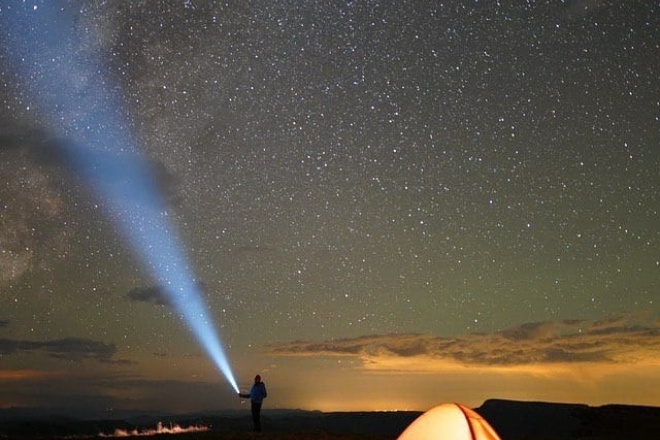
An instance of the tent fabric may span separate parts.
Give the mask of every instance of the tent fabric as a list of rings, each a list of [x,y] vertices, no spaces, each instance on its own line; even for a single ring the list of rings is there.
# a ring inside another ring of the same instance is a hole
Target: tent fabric
[[[500,440],[499,436],[486,420],[480,415],[471,409],[460,404],[456,404],[463,412],[468,421],[472,434],[474,440]]]
[[[502,440],[486,420],[474,411],[458,403],[446,403],[435,407],[424,413],[409,425],[398,438],[398,440]]]

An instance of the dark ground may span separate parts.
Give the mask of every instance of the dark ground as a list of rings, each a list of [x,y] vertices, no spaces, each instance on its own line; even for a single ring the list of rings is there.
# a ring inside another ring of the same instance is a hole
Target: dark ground
[[[164,426],[175,423],[183,427],[201,425],[209,427],[209,431],[173,435],[167,434],[146,437],[152,439],[185,440],[305,440],[309,439],[332,440],[394,440],[421,413],[417,412],[373,412],[331,413],[271,410],[262,414],[263,433],[252,433],[249,412],[162,417],[145,416],[122,420],[80,421],[65,417],[31,418],[22,418],[14,412],[0,411],[0,439],[41,439],[98,437],[99,433],[112,434],[115,429],[155,428],[158,421],[162,421]],[[612,440],[617,439],[660,440],[660,407],[651,407],[616,405],[590,407],[586,405],[489,400],[476,410],[491,424],[504,440]]]

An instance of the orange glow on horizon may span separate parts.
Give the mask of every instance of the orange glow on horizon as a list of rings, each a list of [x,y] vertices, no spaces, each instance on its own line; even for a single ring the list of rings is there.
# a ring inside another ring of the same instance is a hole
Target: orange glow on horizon
[[[9,382],[27,380],[43,380],[67,376],[66,372],[56,371],[49,371],[28,369],[26,370],[0,370],[0,381],[4,381]]]

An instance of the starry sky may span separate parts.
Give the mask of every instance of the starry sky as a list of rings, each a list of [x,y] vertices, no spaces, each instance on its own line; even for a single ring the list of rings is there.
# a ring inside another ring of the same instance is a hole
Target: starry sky
[[[270,390],[266,407],[335,410],[425,409],[448,400],[477,406],[489,397],[567,402],[660,405],[660,4],[656,0],[458,1],[140,1],[94,2],[69,0],[57,3],[74,24],[66,30],[79,44],[69,49],[100,60],[99,80],[70,92],[103,107],[106,93],[120,103],[122,136],[129,133],[167,204],[167,211],[243,390],[259,372]],[[106,201],[63,159],[61,145],[77,138],[70,122],[81,116],[63,111],[54,117],[47,104],[49,91],[35,93],[32,79],[47,76],[48,59],[26,66],[11,48],[16,36],[2,26],[0,36],[0,407],[54,408],[78,415],[114,415],[126,410],[184,411],[246,408],[198,344],[175,307],[108,212]],[[23,1],[0,5],[0,17],[10,15]],[[51,86],[65,96],[78,78]],[[43,14],[44,2],[26,1],[32,14]]]

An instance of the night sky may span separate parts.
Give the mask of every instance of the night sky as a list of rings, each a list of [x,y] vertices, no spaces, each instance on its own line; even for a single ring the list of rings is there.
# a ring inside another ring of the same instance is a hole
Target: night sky
[[[660,405],[660,4],[657,0],[436,1],[187,1],[57,2],[75,24],[66,29],[80,45],[69,49],[100,60],[99,79],[70,91],[92,101],[108,92],[120,105],[121,131],[132,136],[168,206],[166,215],[180,239],[242,389],[260,372],[270,391],[264,407],[333,410],[426,409],[441,402],[456,401],[475,406],[491,397],[569,402]],[[61,148],[78,138],[71,122],[82,116],[63,110],[55,117],[30,81],[49,75],[39,68],[57,60],[23,64],[11,47],[17,36],[2,26],[0,36],[0,407],[54,408],[74,414],[116,414],[127,409],[175,411],[245,407],[203,351],[126,236],[119,231],[106,202],[67,161]],[[23,1],[0,5],[0,16],[12,13]],[[31,14],[43,14],[43,2],[26,1]],[[52,82],[52,88],[66,95],[71,84]]]

